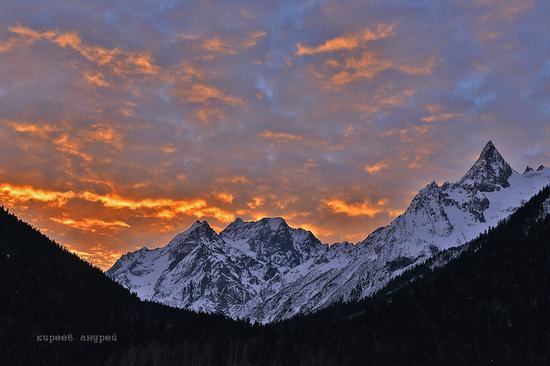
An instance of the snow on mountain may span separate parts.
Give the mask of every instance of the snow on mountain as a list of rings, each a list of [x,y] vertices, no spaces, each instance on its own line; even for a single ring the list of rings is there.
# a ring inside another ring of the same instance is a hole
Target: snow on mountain
[[[325,251],[328,247],[323,245],[308,231],[290,228],[282,218],[265,218],[256,222],[247,222],[237,219],[218,235],[205,221],[198,221],[185,231],[179,234],[164,247],[151,250],[144,248],[122,256],[106,273],[112,278],[138,295],[142,299],[158,301],[167,305],[199,311],[224,314],[234,317],[240,316],[242,306],[258,294],[268,280],[278,276],[312,257]]]
[[[300,313],[312,312],[336,302],[362,298],[381,288],[392,278],[409,268],[445,249],[460,246],[507,217],[550,182],[550,170],[541,166],[537,171],[527,168],[523,174],[516,173],[502,157],[493,144],[489,142],[471,169],[457,183],[446,183],[440,186],[433,182],[418,193],[407,210],[387,226],[376,230],[358,244],[341,243],[330,246],[324,245],[308,231],[290,228],[282,218],[265,218],[256,222],[247,222],[237,219],[218,235],[204,222],[198,221],[186,231],[176,236],[166,247],[150,250],[144,248],[121,257],[107,274],[142,298],[161,302],[173,306],[208,312],[220,312],[235,318],[243,318],[264,323],[285,319]]]

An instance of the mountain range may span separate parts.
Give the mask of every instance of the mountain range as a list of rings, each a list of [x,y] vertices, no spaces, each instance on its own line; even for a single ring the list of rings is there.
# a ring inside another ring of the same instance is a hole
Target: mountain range
[[[296,315],[315,312],[337,302],[362,299],[374,293],[400,274],[450,248],[458,248],[508,217],[550,182],[550,169],[541,166],[536,170],[527,167],[521,175],[505,161],[492,142],[488,142],[475,163],[461,179],[453,183],[430,183],[415,196],[407,210],[386,226],[376,230],[358,243],[322,244],[310,231],[292,228],[281,218],[265,218],[251,223],[237,219],[218,234],[204,221],[197,221],[190,228],[179,234],[164,247],[151,250],[147,248],[125,254],[107,271],[107,275],[145,300],[151,300],[170,306],[203,312],[223,314],[235,319],[246,319],[252,322],[268,323],[287,319]]]
[[[309,314],[299,314],[287,320],[260,325],[229,319],[223,314],[205,314],[163,305],[155,301],[143,301],[107,276],[98,268],[83,260],[0,206],[0,327],[1,365],[210,365],[321,365],[331,366],[416,364],[421,365],[542,365],[550,362],[550,211],[550,184],[497,224],[465,244],[440,250],[393,276],[384,287],[359,301],[338,302]],[[172,250],[184,253],[180,263],[199,246],[205,246],[213,240],[223,248],[230,239],[219,239],[201,222],[174,242]],[[262,256],[275,257],[264,241],[247,242],[260,261]],[[262,223],[246,223],[251,230],[258,231],[256,224],[271,232],[273,219]],[[218,249],[206,246],[202,253],[216,254]],[[291,261],[293,257],[285,256],[274,267]],[[236,243],[241,239],[236,233],[247,231],[239,227],[234,234]],[[500,192],[514,186],[510,177],[507,188],[497,188]],[[225,268],[214,271],[223,279]],[[96,337],[106,337],[111,339],[102,343]],[[527,169],[525,179],[535,172]],[[195,267],[205,271],[209,264]],[[289,250],[278,247],[272,250],[285,252]]]

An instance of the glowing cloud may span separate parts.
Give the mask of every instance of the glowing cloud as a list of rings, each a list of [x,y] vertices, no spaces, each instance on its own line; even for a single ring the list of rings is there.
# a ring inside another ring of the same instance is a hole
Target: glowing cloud
[[[39,189],[34,188],[30,186],[16,186],[5,183],[0,185],[0,195],[9,202],[24,202],[33,201],[54,203],[59,206],[64,205],[69,200],[77,196],[73,191],[63,192]]]
[[[303,140],[303,137],[301,136],[289,133],[281,132],[276,132],[268,130],[265,130],[258,134],[258,138],[259,137],[266,139],[273,140],[280,142],[301,141]]]
[[[77,220],[66,218],[62,218],[50,217],[50,221],[51,220],[57,223],[69,226],[80,230],[87,231],[96,232],[96,228],[112,228],[116,229],[121,228],[130,228],[130,225],[122,221],[106,221],[98,219],[93,219],[89,218],[81,220]]]
[[[264,203],[264,199],[261,197],[254,197],[251,201],[247,202],[247,206],[252,209],[254,209],[263,205]]]
[[[336,62],[331,65],[328,78],[328,87],[332,84],[338,86],[342,86],[361,79],[371,79],[383,72],[387,70],[395,70],[405,74],[420,76],[426,76],[432,74],[434,69],[437,64],[435,57],[430,57],[424,64],[418,65],[410,65],[395,60],[382,58],[375,52],[366,51],[359,57],[349,57],[341,64]],[[327,78],[325,74],[320,74],[322,80]],[[333,68],[337,72],[332,72]]]
[[[430,179],[450,179],[461,175],[471,153],[489,139],[497,140],[515,160],[514,164],[549,164],[548,54],[542,51],[550,34],[547,19],[549,1],[482,0],[404,4],[352,0],[348,2],[244,2],[236,9],[232,2],[170,2],[170,6],[153,6],[148,2],[103,2],[61,1],[28,3],[5,0],[0,21],[0,200],[14,212],[105,269],[121,254],[138,247],[163,245],[198,218],[208,220],[212,227],[223,228],[236,214],[248,220],[281,215],[297,226],[311,227],[323,242],[363,239],[371,230],[387,224]],[[391,197],[391,203],[371,201],[367,197]]]
[[[266,34],[264,31],[250,32],[245,38],[239,39],[226,39],[224,40],[218,37],[215,37],[203,39],[201,45],[202,49],[211,53],[225,55],[234,55],[238,54],[240,50],[254,47]],[[201,57],[204,59],[209,59],[214,56]],[[201,37],[191,37],[191,39],[201,39]]]
[[[117,48],[110,49],[92,45],[85,43],[77,32],[73,31],[61,33],[55,30],[51,30],[42,32],[36,31],[28,27],[19,24],[9,28],[9,31],[23,38],[22,40],[11,40],[7,41],[10,47],[4,46],[5,50],[10,50],[16,45],[20,46],[30,44],[36,41],[42,40],[46,40],[51,42],[62,48],[68,48],[73,50],[89,61],[101,66],[110,66],[112,72],[121,76],[132,73],[145,74],[155,74],[159,73],[160,69],[154,62],[149,54],[145,52],[138,53],[123,51]],[[97,83],[98,79],[91,78]]]
[[[234,197],[231,193],[223,192],[217,192],[219,193],[215,193],[215,197],[220,200],[226,203],[232,203],[234,199]]]
[[[382,200],[374,204],[366,202],[354,204],[351,204],[339,199],[332,199],[330,200],[323,200],[322,203],[336,213],[342,213],[348,216],[362,216],[373,217],[378,214],[384,211],[383,206],[386,206],[386,201]]]
[[[431,114],[422,118],[421,121],[428,123],[440,122],[444,122],[458,119],[463,117],[462,113],[445,112],[442,110],[442,106],[435,104],[431,104],[426,106],[426,108]]]
[[[361,44],[386,38],[392,36],[396,28],[396,24],[378,24],[375,28],[366,30],[366,31],[330,39],[318,46],[314,47],[308,47],[298,43],[296,46],[297,49],[296,54],[300,56],[309,55],[313,55],[345,50],[352,50],[359,47]]]
[[[383,162],[379,162],[371,165],[365,165],[365,170],[370,174],[375,174],[385,169],[389,168],[389,166],[387,163]]]
[[[191,86],[190,90],[185,91],[178,93],[186,101],[192,103],[203,103],[211,99],[219,100],[229,105],[236,106],[245,104],[244,102],[236,97],[228,96],[221,90],[213,86],[202,84],[195,84]]]

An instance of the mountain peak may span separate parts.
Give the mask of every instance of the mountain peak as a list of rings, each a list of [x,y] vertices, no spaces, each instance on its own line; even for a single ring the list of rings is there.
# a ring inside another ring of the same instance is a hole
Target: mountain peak
[[[206,235],[210,236],[215,235],[215,233],[206,220],[201,221],[197,219],[189,228],[182,232],[178,234],[168,243],[167,247],[177,246],[183,241],[187,239],[191,234],[198,235]]]
[[[498,150],[497,150],[492,141],[493,140],[489,140],[483,149],[480,155],[480,158],[486,155],[491,154],[495,152],[499,154]]]
[[[193,231],[198,228],[204,229],[207,228],[211,228],[207,221],[206,220],[200,221],[201,220],[196,220],[191,226],[190,228],[185,231],[189,232]]]
[[[286,226],[288,226],[284,218],[280,217],[265,217],[260,220],[261,223],[270,225],[271,229],[274,230],[278,229],[281,225]]]
[[[497,191],[501,189],[509,186],[508,178],[512,175],[513,170],[510,166],[504,159],[500,153],[496,148],[492,141],[489,141],[483,149],[478,159],[466,174],[458,183],[458,184],[472,187],[480,191],[487,192]]]

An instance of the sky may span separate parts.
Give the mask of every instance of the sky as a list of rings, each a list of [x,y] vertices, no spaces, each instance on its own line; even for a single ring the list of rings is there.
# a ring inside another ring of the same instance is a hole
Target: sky
[[[416,192],[429,183],[458,180],[471,166],[488,140],[492,140],[509,163],[521,173],[526,165],[550,165],[550,2],[533,0],[379,1],[372,0],[304,1],[74,1],[0,1],[0,203],[82,257],[106,270],[122,254],[139,248],[164,246],[173,236],[201,218],[219,232],[238,216],[246,220],[282,216],[292,226],[310,230],[325,243],[362,240],[374,229],[387,224],[407,207]]]

